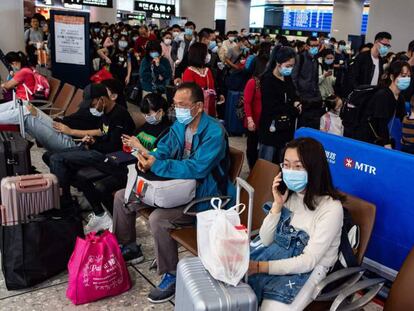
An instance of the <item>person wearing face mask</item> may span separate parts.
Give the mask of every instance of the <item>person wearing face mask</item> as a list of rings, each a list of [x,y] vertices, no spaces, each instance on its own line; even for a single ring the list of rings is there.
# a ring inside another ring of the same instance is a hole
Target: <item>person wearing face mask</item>
[[[172,40],[173,36],[171,32],[167,31],[163,34],[161,45],[162,49],[162,55],[166,58],[167,58],[170,63],[171,68],[173,69],[174,67],[174,62],[172,58]]]
[[[294,50],[288,47],[277,46],[272,52],[268,65],[261,79],[262,109],[258,126],[259,144],[259,157],[268,161],[278,163],[280,162],[280,154],[287,142],[293,138],[295,127],[295,122],[298,112],[295,107],[299,107],[299,103],[291,77],[292,71],[295,64],[295,54]]]
[[[336,82],[336,78],[334,74],[334,51],[330,49],[324,49],[321,54],[319,70],[319,89],[321,94],[322,100],[324,100],[331,95],[335,94],[334,87]]]
[[[108,167],[105,161],[106,154],[118,151],[122,149],[122,142],[121,137],[123,134],[132,135],[135,129],[135,125],[130,115],[126,109],[116,104],[116,100],[117,94],[114,94],[102,84],[93,84],[91,87],[90,100],[90,111],[92,115],[101,117],[101,125],[99,129],[85,131],[81,130],[69,129],[63,124],[54,124],[55,129],[63,134],[76,137],[83,137],[81,145],[58,152],[52,153],[49,157],[49,165],[51,173],[55,174],[59,180],[59,184],[62,189],[62,196],[61,198],[62,206],[71,206],[72,200],[70,190],[70,186],[73,182],[74,175],[80,169],[84,167],[93,167],[104,172],[111,174],[114,172],[113,167]],[[98,211],[100,206],[94,206]],[[109,224],[109,220],[104,222]]]
[[[1,84],[1,87],[6,90],[16,89],[16,98],[24,100],[32,100],[34,97],[36,82],[34,74],[28,63],[26,55],[20,51],[18,52],[11,52],[7,53],[5,59],[11,66],[14,71],[9,73],[11,78],[7,81]]]
[[[139,54],[141,58],[145,56],[146,50],[146,46],[149,41],[153,41],[158,39],[154,36],[154,35],[150,33],[148,28],[146,25],[142,25],[139,29],[139,36],[137,40],[135,41],[134,48],[135,52]]]
[[[392,139],[390,136],[389,125],[393,126],[397,119],[402,120],[405,114],[405,100],[401,93],[409,87],[411,83],[411,66],[406,62],[396,61],[391,64],[386,77],[386,79],[380,83],[388,86],[377,91],[370,101],[367,109],[359,136],[356,138],[364,141],[384,146],[388,148],[392,148]]]
[[[391,46],[391,41],[392,37],[390,33],[386,32],[381,32],[376,35],[374,44],[371,50],[359,54],[356,58],[352,66],[351,73],[351,79],[353,88],[357,88],[363,85],[370,85],[377,86],[384,72],[383,68],[384,62],[384,58],[390,50]]]
[[[223,41],[219,51],[219,56],[222,63],[225,63],[227,54],[228,54],[229,49],[235,48],[234,47],[238,44],[236,43],[237,37],[237,31],[228,31],[226,37],[227,35],[227,39]]]
[[[324,148],[319,142],[311,138],[299,138],[288,143],[282,155],[283,161],[281,165],[282,171],[275,178],[272,185],[273,201],[264,204],[263,209],[267,215],[259,231],[261,246],[267,247],[267,252],[260,257],[252,250],[249,266],[249,284],[255,292],[258,298],[258,302],[262,311],[282,310],[286,311],[303,310],[313,300],[312,296],[316,287],[327,275],[338,259],[338,254],[340,245],[343,221],[343,209],[342,204],[346,199],[334,187]],[[282,248],[275,239],[276,236],[291,241],[290,246]],[[281,188],[282,180],[287,187],[287,191],[283,192]],[[287,282],[296,286],[286,286]],[[296,250],[292,251],[293,246]]]
[[[172,70],[168,59],[162,56],[162,50],[160,41],[149,41],[146,47],[146,54],[141,63],[140,68],[140,80],[143,92],[143,96],[147,95],[148,93],[157,92],[161,94],[166,94],[166,87],[170,84],[172,77]]]
[[[197,37],[195,32],[196,28],[195,22],[188,21],[185,25],[184,32],[178,36],[175,40],[176,44],[173,47],[172,54],[175,61],[175,65],[174,84],[177,84],[181,82],[182,75],[187,66],[188,62],[188,51],[191,45],[197,41]]]
[[[344,131],[344,127],[342,123],[342,119],[340,118],[340,114],[343,103],[341,98],[334,95],[329,95],[324,101],[324,105],[327,111],[320,119],[320,130],[324,132],[330,133],[336,135],[343,136]]]
[[[335,90],[335,94],[342,97],[346,97],[346,89],[348,81],[347,80],[347,71],[349,70],[350,60],[350,55],[347,51],[346,43],[344,40],[340,40],[335,50],[334,73],[335,78],[336,76]]]
[[[204,94],[201,88],[196,83],[182,83],[177,89],[174,98],[174,103],[177,119],[167,134],[159,141],[156,151],[148,153],[142,153],[138,155],[138,169],[145,172],[149,171],[157,176],[175,179],[186,178],[199,180],[196,190],[195,199],[220,195],[224,192],[234,199],[235,189],[226,175],[222,173],[222,164],[226,159],[227,142],[224,129],[218,121],[206,115],[203,111]],[[171,209],[154,209],[149,218],[150,229],[154,239],[158,273],[162,276],[161,282],[149,293],[148,300],[153,303],[167,302],[173,298],[175,293],[176,269],[178,261],[177,243],[169,236],[169,231],[176,224],[185,225],[194,224],[195,217],[183,214],[183,206]],[[114,232],[121,246],[123,255],[127,262],[142,261],[142,253],[140,248],[136,243],[135,218],[141,205],[131,203],[130,208],[124,208],[124,189],[116,193],[114,200]],[[195,206],[196,212],[204,211],[209,208],[209,203],[200,203]]]

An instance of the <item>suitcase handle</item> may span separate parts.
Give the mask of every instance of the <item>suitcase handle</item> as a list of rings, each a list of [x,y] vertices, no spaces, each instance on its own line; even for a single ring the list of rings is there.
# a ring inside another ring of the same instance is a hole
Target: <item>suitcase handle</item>
[[[18,188],[21,189],[36,188],[37,190],[44,189],[48,188],[49,184],[50,183],[46,180],[35,180],[31,179],[33,180],[28,180],[19,182],[18,184]]]
[[[34,174],[32,175],[25,175],[19,176],[21,181],[35,180],[42,179],[43,179],[43,175],[41,174]]]

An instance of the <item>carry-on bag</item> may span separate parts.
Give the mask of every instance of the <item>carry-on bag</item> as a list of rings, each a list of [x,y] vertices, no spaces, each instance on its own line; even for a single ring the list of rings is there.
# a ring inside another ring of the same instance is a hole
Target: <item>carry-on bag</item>
[[[2,204],[0,208],[1,212],[1,225],[14,225],[20,223],[24,223],[30,220],[30,216],[37,215],[48,210],[60,208],[60,191],[58,181],[56,176],[52,174],[37,174],[33,175],[29,175],[9,177],[3,178],[1,182],[1,192]]]
[[[243,92],[234,91],[229,91],[226,99],[225,108],[225,125],[228,132],[233,135],[242,135],[245,131],[242,121],[238,117],[236,110],[239,105],[240,97],[243,96]]]
[[[202,263],[198,257],[187,257],[179,261],[177,268],[177,278],[175,300],[175,311],[236,311],[240,310],[247,311],[254,311],[258,310],[258,305],[256,295],[248,284],[242,283],[235,287],[230,285],[226,285],[214,279],[204,267]]]
[[[77,236],[83,236],[82,220],[62,210],[53,210],[33,218],[27,223],[20,224],[9,226],[0,226],[0,239],[1,261],[2,269],[6,286],[8,290],[16,290],[30,287],[42,282],[66,270],[67,264],[74,247]]]
[[[95,301],[107,297],[121,294],[131,288],[131,282],[128,270],[123,258],[117,241],[114,235],[107,230],[100,235],[94,232],[88,234],[85,239],[79,238],[77,239],[75,248],[68,264],[69,278],[69,282],[66,296],[76,305]]]
[[[31,169],[30,147],[29,142],[22,137],[19,133],[15,132],[0,132],[0,179],[9,176],[22,175],[29,174]]]

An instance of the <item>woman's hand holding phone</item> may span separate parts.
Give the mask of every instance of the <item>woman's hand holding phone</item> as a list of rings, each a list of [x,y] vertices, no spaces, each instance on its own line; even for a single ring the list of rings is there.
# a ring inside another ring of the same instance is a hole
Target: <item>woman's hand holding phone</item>
[[[281,191],[283,191],[280,186],[283,185],[282,173],[280,172],[274,179],[272,187],[272,191],[274,200],[271,211],[272,215],[273,214],[281,213],[280,212],[287,199],[289,191],[285,190],[283,194]]]

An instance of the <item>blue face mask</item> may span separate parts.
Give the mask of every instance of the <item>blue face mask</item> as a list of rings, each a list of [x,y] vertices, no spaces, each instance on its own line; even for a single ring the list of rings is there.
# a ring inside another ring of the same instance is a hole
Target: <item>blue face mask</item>
[[[193,30],[190,28],[185,28],[185,35],[190,36],[194,35],[193,34]]]
[[[331,65],[335,62],[334,61],[333,59],[325,59],[325,61],[324,61],[326,65]]]
[[[339,51],[343,52],[344,51],[346,50],[346,46],[344,45],[339,45]]]
[[[149,115],[145,115],[145,119],[147,123],[152,125],[156,125],[160,123],[160,121],[162,120],[157,118],[157,114],[155,113],[156,114]]]
[[[279,71],[282,76],[287,77],[285,76],[290,76],[292,74],[293,68],[294,67],[282,67],[284,66],[280,67]]]
[[[213,50],[217,45],[216,41],[210,41],[209,46],[208,45],[209,50]]]
[[[150,57],[154,59],[155,58],[157,58],[161,55],[157,52],[151,52],[150,55]]]
[[[380,44],[379,51],[381,57],[382,57],[386,56],[389,51],[389,47],[388,47],[384,45]]]
[[[318,53],[319,52],[318,47],[311,47],[309,50],[309,54],[312,56],[316,56]]]
[[[105,113],[103,111],[99,111],[95,108],[90,108],[90,112],[93,116],[100,117]]]
[[[302,192],[306,188],[308,181],[308,175],[306,171],[300,170],[296,170],[282,169],[283,176],[283,180],[285,183],[288,189],[295,192]]]
[[[410,86],[411,82],[411,78],[409,77],[401,77],[397,79],[397,83],[396,83],[399,90],[403,91],[407,89]]]
[[[256,44],[256,40],[252,39],[249,39],[249,43],[252,45],[255,45]]]
[[[192,122],[194,118],[191,114],[191,109],[189,108],[177,108],[176,106],[175,110],[176,116],[177,121],[182,124],[187,125]]]

